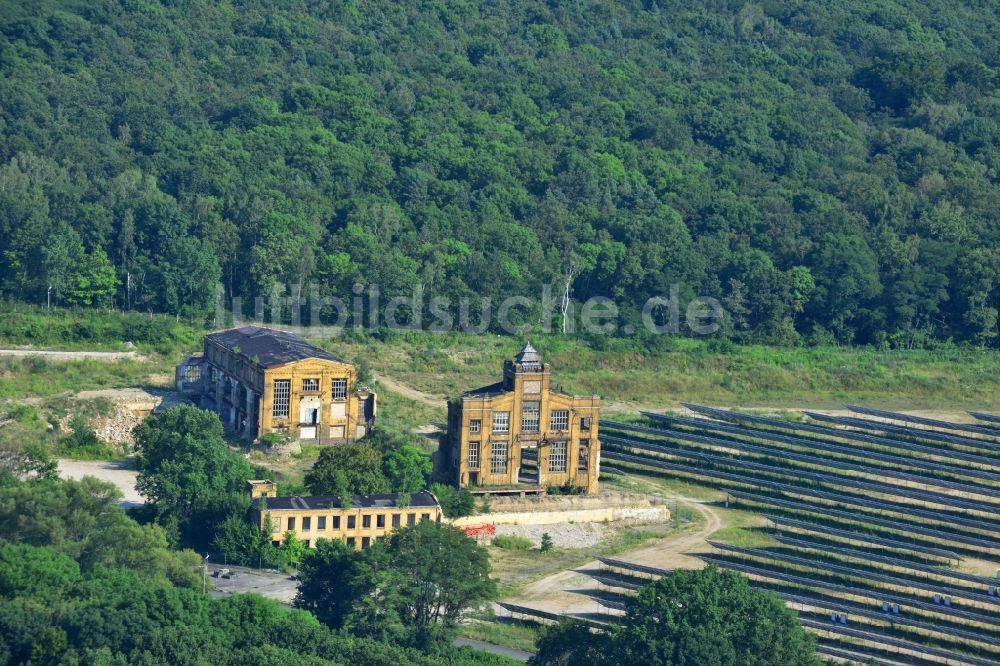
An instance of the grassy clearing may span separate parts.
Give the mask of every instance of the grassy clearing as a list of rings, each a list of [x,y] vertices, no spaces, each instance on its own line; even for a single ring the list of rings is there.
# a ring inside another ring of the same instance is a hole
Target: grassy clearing
[[[572,393],[602,395],[608,411],[631,411],[640,406],[662,409],[677,407],[682,400],[749,407],[798,408],[835,408],[850,400],[892,408],[955,410],[974,408],[1000,411],[1000,351],[949,347],[933,350],[878,350],[870,348],[737,346],[675,337],[655,352],[629,339],[599,339],[591,342],[554,335],[533,335],[531,341],[554,367],[553,383]],[[162,378],[184,354],[199,350],[204,329],[168,318],[79,310],[58,310],[48,315],[29,308],[25,311],[0,313],[0,346],[28,345],[62,349],[122,349],[124,341],[134,342],[145,358],[117,363],[90,361],[63,363],[4,359],[0,371],[0,396],[45,396],[64,391],[112,387],[150,385],[150,378]],[[451,396],[498,380],[502,361],[514,354],[523,342],[520,338],[454,333],[408,332],[375,337],[362,333],[312,341],[370,369],[434,396]],[[391,415],[386,402],[383,415],[412,427],[443,419],[444,411],[400,396]]]
[[[730,351],[716,352],[708,341],[675,339],[669,351],[649,352],[625,341],[612,341],[608,349],[596,349],[581,341],[552,336],[532,336],[532,342],[554,367],[554,383],[580,395],[595,393],[613,401],[672,408],[687,400],[726,405],[831,408],[850,400],[910,409],[955,409],[977,406],[992,408],[1000,405],[1000,352],[958,348],[935,350],[877,350],[869,348],[778,348],[755,345],[733,347]],[[419,333],[392,336],[386,341],[344,339],[317,341],[350,358],[366,358],[373,369],[434,395],[451,395],[497,380],[501,362],[515,353],[523,341],[509,337]]]
[[[532,541],[526,538],[513,535],[500,535],[495,537],[491,541],[491,545],[497,548],[513,551],[528,551],[533,549],[533,545]]]
[[[500,598],[516,596],[524,586],[558,572],[575,568],[600,556],[607,556],[621,553],[646,545],[651,541],[668,536],[675,529],[668,525],[655,525],[641,529],[629,528],[620,529],[593,546],[585,548],[556,548],[545,553],[536,549],[522,550],[507,550],[490,545],[488,549],[493,567],[493,576],[497,580]]]
[[[90,360],[56,361],[38,357],[0,357],[0,399],[42,398],[88,390],[135,387],[166,389],[173,388],[173,361],[165,357],[108,361]]]
[[[464,637],[488,642],[502,646],[531,652],[535,651],[535,644],[543,629],[538,623],[496,616],[491,613],[484,612],[469,617],[467,622],[459,626],[459,634]]]

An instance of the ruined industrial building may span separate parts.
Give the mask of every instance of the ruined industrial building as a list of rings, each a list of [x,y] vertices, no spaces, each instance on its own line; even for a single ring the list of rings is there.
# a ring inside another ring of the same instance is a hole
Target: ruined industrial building
[[[347,545],[359,550],[367,547],[403,526],[412,526],[419,522],[431,520],[439,523],[443,515],[440,505],[433,494],[425,490],[409,496],[400,494],[356,495],[343,498],[335,495],[278,497],[276,484],[265,480],[251,480],[248,484],[252,502],[249,514],[251,522],[257,525],[276,547],[283,542],[286,533],[294,533],[310,547],[314,547],[319,539],[344,539]]]
[[[549,366],[529,343],[512,359],[504,361],[502,382],[468,392],[449,403],[446,449],[441,461],[448,466],[447,473],[457,486],[544,492],[552,486],[575,487],[588,494],[596,494],[598,490],[600,443],[598,438],[599,400],[597,396],[578,397],[551,390]]]
[[[209,334],[205,337],[203,352],[184,361],[176,370],[177,388],[204,408],[216,411],[230,434],[254,440],[272,432],[286,434],[293,439],[318,443],[343,443],[361,438],[374,428],[376,412],[376,394],[359,384],[357,368],[346,361],[287,332],[255,326],[247,326]]]

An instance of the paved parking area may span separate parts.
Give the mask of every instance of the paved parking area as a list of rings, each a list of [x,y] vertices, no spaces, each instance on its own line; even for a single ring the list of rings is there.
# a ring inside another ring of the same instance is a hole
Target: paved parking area
[[[255,593],[268,598],[273,599],[285,604],[290,604],[294,598],[298,585],[297,581],[291,580],[288,574],[274,573],[264,570],[228,565],[223,566],[217,563],[213,566],[210,561],[209,566],[209,577],[208,581],[211,588],[221,595],[237,593]],[[228,579],[212,577],[211,573],[220,568],[227,568],[236,573],[235,577]]]

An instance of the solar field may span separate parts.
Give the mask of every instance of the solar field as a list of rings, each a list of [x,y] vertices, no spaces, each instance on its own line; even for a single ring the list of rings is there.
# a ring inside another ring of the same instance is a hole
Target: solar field
[[[798,611],[802,625],[817,636],[818,651],[828,658],[919,666],[934,664],[1000,665],[1000,416],[972,412],[976,423],[958,423],[851,405],[847,408],[857,416],[842,417],[811,413],[802,422],[760,416],[688,404],[694,418],[644,412],[641,423],[602,421],[602,459],[630,473],[664,475],[726,491],[726,504],[766,515],[770,547],[752,548],[711,541],[700,556],[704,561],[745,574],[753,585],[772,590]],[[654,573],[613,559],[594,577],[612,593],[625,599]],[[605,604],[612,616],[618,605],[610,596]]]

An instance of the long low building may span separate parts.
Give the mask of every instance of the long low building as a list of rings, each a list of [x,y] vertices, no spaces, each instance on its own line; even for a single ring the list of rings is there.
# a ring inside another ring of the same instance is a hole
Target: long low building
[[[440,522],[443,515],[440,505],[433,494],[425,490],[406,497],[400,494],[353,495],[346,503],[337,495],[276,497],[276,484],[265,480],[248,481],[252,502],[249,518],[269,535],[273,545],[281,545],[289,531],[313,548],[319,539],[344,539],[348,545],[360,550],[392,533],[396,529],[428,520]]]
[[[200,406],[217,412],[230,433],[253,440],[272,432],[286,434],[293,439],[315,443],[340,443],[360,439],[374,428],[376,413],[376,394],[360,384],[356,367],[327,351],[315,346],[288,332],[253,326],[246,326],[205,335],[203,353],[189,358],[178,366],[176,376],[178,390],[198,402]]]

